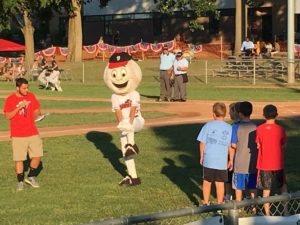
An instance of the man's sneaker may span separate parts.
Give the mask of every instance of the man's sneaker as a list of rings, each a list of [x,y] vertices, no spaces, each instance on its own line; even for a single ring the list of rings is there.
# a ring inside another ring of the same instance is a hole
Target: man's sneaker
[[[25,183],[29,184],[30,185],[35,188],[39,188],[40,187],[38,183],[35,178],[36,177],[27,177],[29,178],[25,178]]]
[[[121,186],[136,186],[141,184],[141,182],[140,178],[131,178],[130,176],[126,176],[119,184]]]
[[[21,182],[17,182],[16,190],[17,192],[25,190],[24,189],[24,183],[22,180]]]
[[[127,144],[125,145],[126,151],[124,155],[125,157],[129,157],[133,155],[135,155],[139,153],[139,149],[137,145],[136,144],[132,145],[131,144]]]

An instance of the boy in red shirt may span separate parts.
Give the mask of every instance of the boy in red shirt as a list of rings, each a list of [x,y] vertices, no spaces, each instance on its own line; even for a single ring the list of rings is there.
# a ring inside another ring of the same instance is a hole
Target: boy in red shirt
[[[43,156],[43,150],[42,141],[38,133],[38,131],[35,125],[35,119],[41,115],[40,110],[40,105],[34,94],[30,93],[28,90],[28,81],[23,78],[18,78],[16,81],[16,92],[7,97],[5,101],[3,111],[4,109],[5,116],[10,122],[11,139],[12,143],[13,159],[15,162],[15,168],[17,176],[17,191],[21,191],[24,190],[24,182],[35,188],[39,188],[39,185],[35,178],[38,173],[38,167],[41,161],[41,157]],[[31,159],[30,164],[30,170],[27,177],[24,180],[24,167],[23,163],[27,158],[27,153]]]
[[[257,188],[262,189],[263,191],[263,197],[269,197],[272,187],[272,182],[276,183],[282,192],[287,192],[286,179],[284,169],[284,147],[287,142],[287,137],[285,131],[282,127],[277,124],[275,120],[278,115],[276,106],[272,105],[266,105],[263,110],[263,114],[266,120],[265,123],[257,127],[256,134],[256,141],[258,148],[257,170],[258,170],[257,184]],[[266,215],[269,216],[270,214],[270,208],[269,203],[265,203],[264,207]]]

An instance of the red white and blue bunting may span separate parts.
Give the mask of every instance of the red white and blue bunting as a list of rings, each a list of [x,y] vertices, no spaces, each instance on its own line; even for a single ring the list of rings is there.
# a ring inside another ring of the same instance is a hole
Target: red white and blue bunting
[[[41,51],[44,56],[49,57],[53,56],[54,55],[56,51],[56,47],[52,46],[53,47],[50,47],[46,49]]]
[[[87,53],[92,54],[96,53],[97,51],[97,45],[96,44],[94,45],[83,46],[83,48]]]
[[[149,51],[150,47],[150,44],[145,42],[140,42],[139,44],[138,42],[139,48],[140,50],[144,52],[147,51]]]
[[[58,51],[59,54],[66,57],[68,54],[68,48],[66,47],[57,47]]]
[[[203,48],[202,45],[200,45],[188,44],[188,47],[196,54],[202,52]]]
[[[108,47],[108,44],[103,43],[99,43],[97,44],[99,51],[107,51]]]
[[[294,46],[294,50],[297,55],[300,56],[300,44],[295,44]]]

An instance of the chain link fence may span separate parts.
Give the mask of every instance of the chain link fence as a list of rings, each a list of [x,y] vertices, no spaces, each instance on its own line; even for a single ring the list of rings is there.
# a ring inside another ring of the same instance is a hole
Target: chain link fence
[[[243,81],[249,84],[257,85],[261,83],[287,83],[287,58],[260,59],[238,58],[232,57],[222,60],[192,60],[190,64],[188,74],[193,80],[195,82],[206,84],[218,84],[218,82],[222,83],[222,80]],[[105,60],[95,59],[97,60],[91,60],[80,63],[60,62],[59,66],[61,69],[61,76],[62,82],[91,83],[99,82],[102,78],[107,61]],[[137,62],[140,66],[142,70],[145,81],[159,82],[159,60],[146,60]],[[300,77],[300,59],[295,59],[295,76],[297,82]]]
[[[191,221],[202,219],[210,218],[218,214],[223,221],[219,221],[223,224],[232,225],[239,225],[238,219],[242,217],[264,216],[263,204],[270,203],[270,214],[273,216],[284,216],[298,214],[300,213],[300,191],[293,193],[286,193],[281,195],[277,195],[265,198],[246,199],[240,202],[234,201],[229,201],[225,204],[213,205],[179,209],[165,212],[159,212],[155,213],[111,219],[85,224],[83,225],[96,225],[139,224],[184,224]]]

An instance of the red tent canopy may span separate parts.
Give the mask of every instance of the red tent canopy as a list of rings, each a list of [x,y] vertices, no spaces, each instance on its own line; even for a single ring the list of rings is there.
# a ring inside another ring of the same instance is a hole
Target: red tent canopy
[[[22,51],[26,49],[25,46],[18,44],[14,42],[9,41],[4,39],[0,39],[0,51]]]

